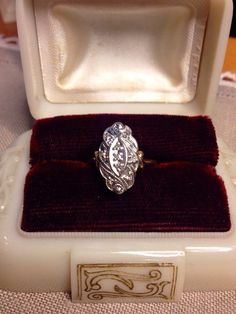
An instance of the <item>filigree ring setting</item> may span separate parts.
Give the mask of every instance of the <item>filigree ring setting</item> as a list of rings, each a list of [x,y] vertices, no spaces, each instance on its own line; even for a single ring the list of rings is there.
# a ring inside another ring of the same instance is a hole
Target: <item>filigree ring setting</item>
[[[136,173],[139,167],[143,168],[143,152],[138,149],[138,145],[136,139],[132,135],[132,130],[126,125],[120,122],[116,122],[111,126],[106,129],[103,134],[103,141],[100,146],[98,151],[95,152],[95,159],[98,166],[101,174],[105,179],[106,185],[108,189],[117,194],[122,194],[133,186],[135,179]]]

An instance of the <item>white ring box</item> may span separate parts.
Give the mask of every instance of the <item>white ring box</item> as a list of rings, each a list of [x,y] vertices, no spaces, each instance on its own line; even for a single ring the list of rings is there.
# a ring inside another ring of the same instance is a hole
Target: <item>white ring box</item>
[[[232,17],[232,1],[228,0],[131,0],[125,1],[45,0],[17,0],[17,20],[26,91],[31,113],[35,119],[64,115],[99,113],[166,114],[193,116],[198,115],[211,115],[215,99]],[[0,215],[0,287],[7,290],[40,292],[59,291],[72,291],[72,299],[76,302],[154,302],[178,300],[183,291],[227,290],[236,288],[236,232],[235,228],[236,214],[236,194],[221,153],[216,171],[224,180],[228,197],[232,227],[229,232],[187,233],[117,233],[113,232],[101,233],[78,232],[74,233],[25,233],[20,228],[25,177],[29,169],[29,153],[31,130],[21,136],[3,155],[0,164],[0,190],[3,194]]]

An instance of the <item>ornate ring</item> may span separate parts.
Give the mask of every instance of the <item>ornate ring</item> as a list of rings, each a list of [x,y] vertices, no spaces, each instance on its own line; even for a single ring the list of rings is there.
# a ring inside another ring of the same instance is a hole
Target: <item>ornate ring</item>
[[[115,122],[112,126],[107,128],[104,132],[103,137],[103,141],[100,146],[98,151],[95,152],[95,159],[98,166],[101,174],[105,179],[107,188],[117,194],[121,194],[123,193],[132,187],[135,181],[136,172],[139,167],[143,168],[143,152],[138,150],[138,145],[136,139],[132,135],[132,130],[127,126],[120,122]]]

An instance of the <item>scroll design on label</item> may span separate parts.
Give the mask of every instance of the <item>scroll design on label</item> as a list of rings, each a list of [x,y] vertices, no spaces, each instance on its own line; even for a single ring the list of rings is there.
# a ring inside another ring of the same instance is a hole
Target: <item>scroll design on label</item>
[[[20,157],[22,151],[22,147],[15,146],[8,149],[2,154],[0,156],[0,214],[5,211],[9,201],[11,188],[15,178],[15,173]]]
[[[170,263],[162,264],[138,264],[133,263],[129,264],[109,264],[79,265],[77,266],[78,276],[79,300],[86,298],[93,301],[103,301],[107,298],[158,298],[164,300],[170,300],[174,297],[177,275],[177,267]],[[126,271],[127,267],[131,271]]]

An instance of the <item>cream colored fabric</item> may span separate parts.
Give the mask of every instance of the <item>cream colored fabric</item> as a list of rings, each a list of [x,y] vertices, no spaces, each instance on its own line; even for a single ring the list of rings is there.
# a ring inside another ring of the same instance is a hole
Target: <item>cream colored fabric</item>
[[[8,292],[0,290],[0,314],[34,314],[32,313],[52,314],[57,313],[62,314],[66,313],[70,314],[74,313],[95,314],[129,314],[133,313],[148,314],[169,313],[173,314],[212,313],[232,314],[236,313],[236,295],[235,291],[218,292],[212,292],[184,293],[182,300],[178,303],[158,304],[100,304],[84,305],[72,304],[70,300],[70,295],[63,293],[50,293],[30,294]],[[0,48],[0,151],[4,150],[19,134],[31,128],[33,123],[28,110],[25,94],[19,55],[18,51],[13,46],[12,49]],[[233,83],[227,84],[225,83],[220,86],[216,105],[213,117],[217,132],[234,152],[236,152],[236,88]]]
[[[86,304],[80,305],[71,303],[69,295],[61,293],[23,294],[21,293],[17,294],[4,292],[0,292],[0,314],[31,314],[35,313],[46,314],[137,314],[206,314],[236,314],[236,296],[234,291],[228,291],[230,292],[185,293],[180,303],[158,304]]]
[[[35,15],[45,95],[48,100],[53,103],[114,102],[142,102],[147,99],[151,102],[179,102],[183,103],[191,101],[195,94],[202,47],[209,10],[209,0],[188,0],[187,6],[185,0],[104,1],[99,4],[95,1],[74,0],[65,2],[58,0],[34,1]]]

